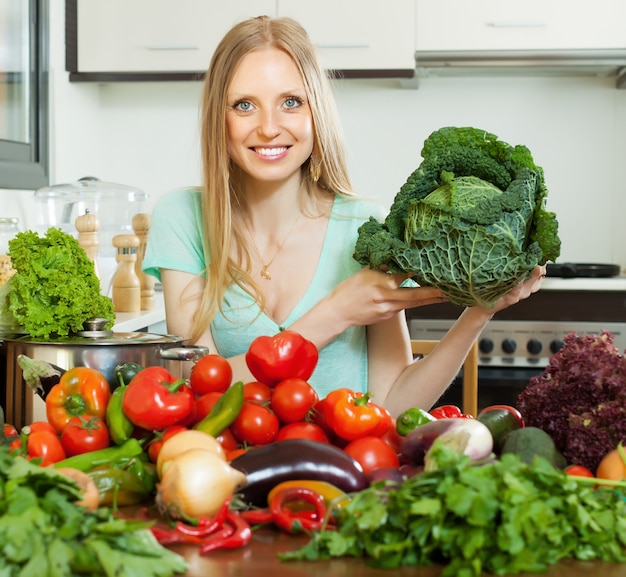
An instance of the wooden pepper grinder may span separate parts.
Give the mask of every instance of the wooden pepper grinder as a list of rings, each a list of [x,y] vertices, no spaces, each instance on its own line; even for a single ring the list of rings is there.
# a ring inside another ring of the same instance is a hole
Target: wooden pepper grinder
[[[145,254],[150,224],[150,214],[138,213],[132,218],[132,227],[136,235],[139,239],[139,244],[135,266],[136,273],[140,281],[141,293],[141,310],[153,310],[155,305],[154,295],[155,278],[142,272],[142,264]]]
[[[113,237],[112,242],[117,251],[116,259],[119,264],[112,279],[112,299],[115,312],[140,312],[141,291],[139,279],[135,271],[135,265],[137,258],[137,250],[139,246],[139,238],[132,234],[120,234]]]
[[[97,216],[91,213],[87,208],[85,214],[77,217],[75,221],[75,226],[78,233],[78,243],[85,251],[88,257],[94,264],[95,275],[100,280],[100,274],[98,264],[98,256],[99,242],[98,238],[99,222]]]

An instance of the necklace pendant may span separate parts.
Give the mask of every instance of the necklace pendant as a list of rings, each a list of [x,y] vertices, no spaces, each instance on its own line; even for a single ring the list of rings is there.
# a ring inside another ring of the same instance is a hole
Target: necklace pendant
[[[271,280],[271,276],[269,272],[268,271],[268,266],[270,265],[264,265],[259,274],[267,280]]]

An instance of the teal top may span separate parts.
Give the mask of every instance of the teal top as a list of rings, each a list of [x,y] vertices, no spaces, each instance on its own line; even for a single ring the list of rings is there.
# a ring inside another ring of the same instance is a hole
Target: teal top
[[[262,335],[270,336],[291,325],[334,289],[336,285],[359,270],[361,266],[352,257],[359,227],[370,215],[383,219],[383,209],[373,201],[336,196],[331,214],[319,262],[312,281],[305,294],[281,327],[261,312],[255,300],[238,286],[232,285],[227,291],[220,311],[212,321],[211,330],[218,354],[228,357],[245,353],[253,339]],[[199,190],[189,189],[168,194],[159,201],[152,214],[149,237],[143,264],[143,271],[160,279],[159,269],[172,269],[194,274],[205,274],[205,264]],[[344,387],[363,392],[367,391],[367,348],[365,327],[352,327],[338,336],[320,351],[318,364],[309,380],[321,398],[334,389]]]

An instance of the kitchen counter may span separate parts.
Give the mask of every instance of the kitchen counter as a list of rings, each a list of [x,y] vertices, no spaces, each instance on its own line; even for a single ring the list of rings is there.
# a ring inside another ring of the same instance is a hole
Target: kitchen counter
[[[541,290],[552,291],[626,291],[626,276],[617,276],[619,277],[599,278],[581,278],[583,277],[571,278],[547,277],[542,280],[541,285]]]
[[[251,543],[243,548],[226,551],[217,551],[204,555],[200,555],[196,546],[190,545],[171,545],[171,549],[183,555],[189,563],[189,568],[184,577],[246,577],[250,575],[259,577],[439,577],[443,568],[439,566],[423,567],[407,567],[391,570],[369,568],[362,559],[347,558],[315,561],[299,561],[281,562],[276,556],[278,552],[298,550],[307,541],[306,537],[287,536],[275,530],[262,529],[255,532]],[[548,572],[540,574],[549,577],[594,577],[600,575],[604,577],[626,577],[626,564],[613,564],[597,562],[578,562],[567,560],[551,567]],[[517,577],[531,577],[528,573]]]
[[[163,334],[166,332],[165,321],[165,307],[164,303],[163,292],[159,290],[155,292],[155,305],[153,309],[149,310],[144,310],[136,312],[116,313],[116,319],[113,328],[114,332],[135,332],[145,330],[152,333]]]

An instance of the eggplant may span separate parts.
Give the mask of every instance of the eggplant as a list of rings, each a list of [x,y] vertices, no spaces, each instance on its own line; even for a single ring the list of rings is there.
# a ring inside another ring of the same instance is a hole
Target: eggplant
[[[251,449],[232,460],[230,466],[246,474],[247,484],[237,494],[243,501],[252,506],[263,507],[267,506],[267,497],[271,489],[283,481],[294,480],[319,480],[328,482],[347,493],[361,491],[369,486],[368,478],[360,464],[341,449],[331,444],[304,439],[288,439]]]
[[[46,361],[31,358],[21,353],[17,358],[17,362],[22,370],[22,375],[24,380],[29,387],[45,401],[48,394],[54,385],[58,384],[62,376],[67,370]]]
[[[480,461],[489,457],[493,450],[493,437],[488,427],[476,419],[468,418],[443,418],[419,426],[410,432],[402,439],[400,448],[401,460],[411,465],[421,465],[425,464],[428,452],[435,441],[439,439],[460,454],[468,455],[474,461]]]

